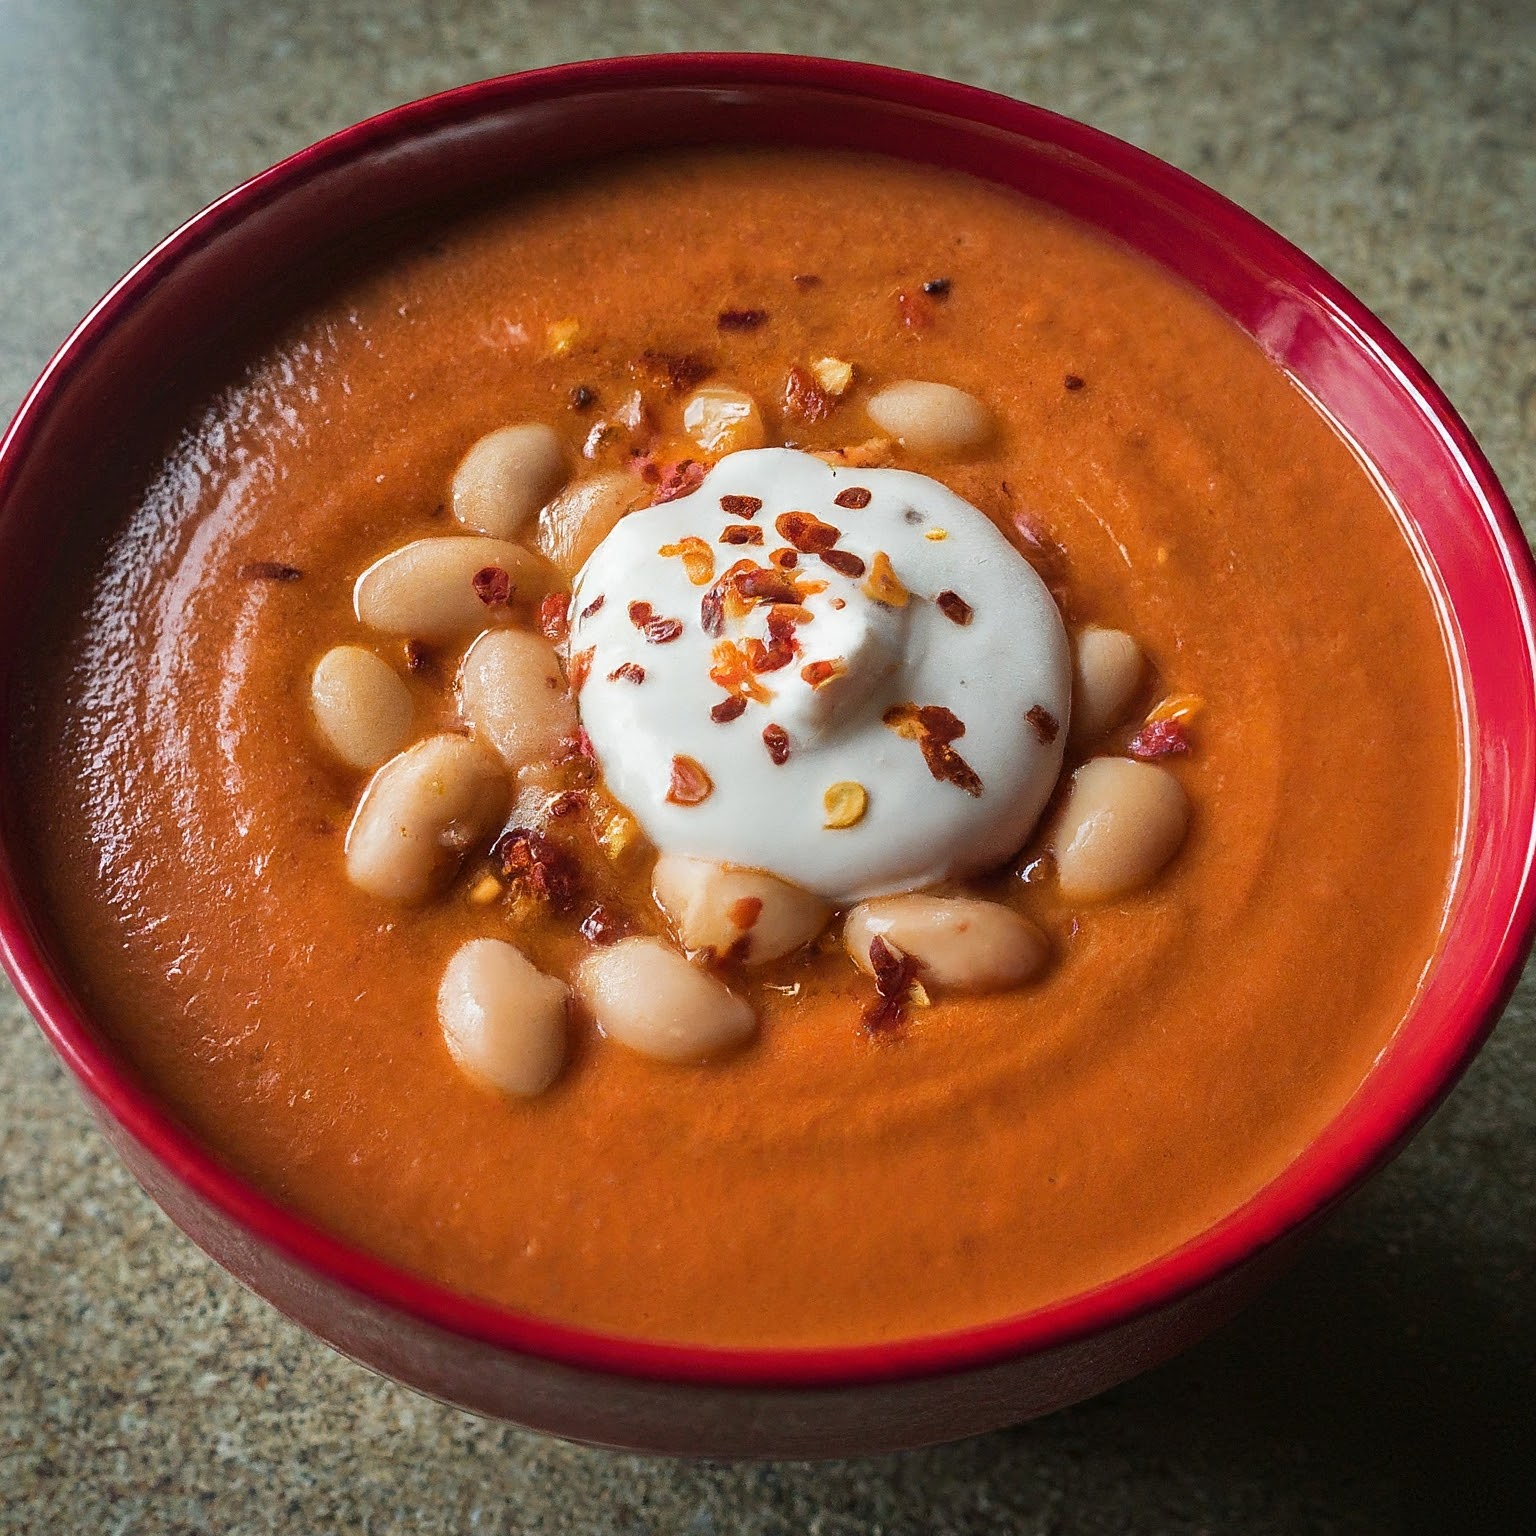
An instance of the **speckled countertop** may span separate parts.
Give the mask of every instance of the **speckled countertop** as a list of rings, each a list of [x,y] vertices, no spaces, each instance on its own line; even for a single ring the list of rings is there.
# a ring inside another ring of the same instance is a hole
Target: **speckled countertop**
[[[915,1455],[829,1465],[681,1465],[572,1448],[442,1408],[361,1371],[301,1334],[208,1263],[162,1219],[106,1151],[63,1073],[11,994],[0,985],[0,1530],[23,1532],[794,1532],[1490,1532],[1528,1528],[1536,1501],[1536,995],[1529,976],[1499,1031],[1455,1094],[1403,1157],[1337,1218],[1263,1304],[1176,1363],[1038,1424]],[[1206,179],[1303,245],[1382,314],[1446,387],[1529,518],[1536,467],[1536,5],[1174,0],[793,1],[779,6],[532,0],[507,4],[140,0],[0,0],[0,416],[6,416],[72,323],[145,248],[218,192],[316,137],[394,103],[474,78],[575,57],[695,47],[762,48],[860,57],[944,74],[1029,98],[1132,140]]]

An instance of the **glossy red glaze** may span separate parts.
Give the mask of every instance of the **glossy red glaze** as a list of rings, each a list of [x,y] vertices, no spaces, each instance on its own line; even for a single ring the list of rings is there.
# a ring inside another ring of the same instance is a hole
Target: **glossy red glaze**
[[[282,1310],[352,1357],[450,1402],[579,1439],[683,1453],[839,1455],[943,1440],[1047,1411],[1102,1389],[1172,1354],[1230,1314],[1270,1275],[1300,1232],[1395,1152],[1454,1082],[1497,1019],[1531,944],[1536,896],[1530,879],[1536,807],[1532,557],[1503,493],[1464,425],[1414,359],[1357,300],[1286,241],[1207,188],[1128,145],[1034,107],[943,81],[858,64],[775,56],[681,55],[576,64],[466,87],[386,113],[303,151],[206,208],[128,274],[74,332],[27,397],[0,447],[0,702],[13,697],[15,657],[63,518],[78,516],[106,422],[122,444],[123,379],[138,399],[216,345],[234,295],[268,294],[298,262],[341,233],[514,175],[613,150],[726,140],[866,148],[963,169],[1051,202],[1149,256],[1210,296],[1333,417],[1394,497],[1441,603],[1462,686],[1466,776],[1464,835],[1444,946],[1407,1021],[1353,1101],[1279,1179],[1199,1239],[1129,1276],[1041,1311],[965,1332],[856,1349],[738,1351],[662,1346],[554,1325],[442,1290],[335,1240],[233,1177],[139,1088],[77,1005],[30,896],[16,836],[14,767],[0,756],[0,954],[24,999],[81,1084],[111,1141],[149,1192],[199,1245]]]

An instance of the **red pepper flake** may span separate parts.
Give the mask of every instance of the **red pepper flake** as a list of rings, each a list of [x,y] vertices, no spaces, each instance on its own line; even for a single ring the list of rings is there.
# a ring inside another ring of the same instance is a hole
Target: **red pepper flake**
[[[244,580],[260,580],[284,583],[291,583],[302,579],[303,573],[300,568],[284,563],[265,560],[258,560],[241,564],[237,569],[237,578]]]
[[[702,463],[691,459],[685,459],[664,469],[653,499],[653,505],[660,505],[690,494],[697,489],[705,477],[706,469]]]
[[[763,541],[763,529],[756,527],[738,524],[728,526],[722,530],[718,542],[731,545],[761,545]]]
[[[779,725],[771,723],[762,731],[762,738],[771,760],[776,765],[781,765],[788,760],[790,744],[787,732]]]
[[[662,558],[680,557],[686,574],[691,584],[701,586],[709,584],[714,572],[714,553],[703,539],[695,535],[686,535],[678,541],[660,546],[658,552]]]
[[[775,522],[776,532],[801,553],[821,553],[834,547],[841,536],[841,530],[806,511],[790,511],[780,515]]]
[[[819,275],[811,273],[794,274],[792,281],[797,288],[803,292],[808,291],[820,285],[822,280]]]
[[[514,589],[509,573],[499,566],[489,565],[478,570],[471,579],[472,588],[481,602],[487,606],[506,605],[511,599]]]
[[[1042,706],[1034,705],[1026,712],[1025,719],[1034,730],[1041,743],[1047,745],[1055,741],[1059,733],[1060,726],[1057,718]]]
[[[648,642],[654,644],[665,644],[676,640],[683,634],[685,625],[682,620],[677,618],[657,618],[644,626],[643,633]]]
[[[580,611],[579,620],[584,621],[595,615],[602,608],[605,601],[605,594],[600,594]]]
[[[759,674],[779,670],[793,661],[795,652],[790,644],[782,640],[774,640],[766,646],[760,639],[753,637],[745,641],[748,664],[753,672]]]
[[[727,916],[732,925],[738,929],[749,930],[758,922],[763,908],[763,898],[752,896],[745,896],[734,901],[727,907]]]
[[[569,391],[568,399],[571,408],[579,412],[583,412],[591,408],[598,400],[597,391],[585,385],[579,385]]]
[[[571,655],[567,665],[567,675],[572,693],[579,693],[588,678],[595,653],[595,648],[588,648]]]
[[[712,647],[712,664],[709,671],[710,680],[730,694],[766,704],[774,696],[753,674],[746,649],[734,641],[722,639]]]
[[[597,904],[580,924],[579,930],[582,936],[595,945],[608,945],[625,936],[630,930],[630,924],[625,916],[602,904]]]
[[[569,596],[563,593],[551,593],[542,598],[538,612],[538,625],[542,633],[551,640],[558,641],[565,636],[568,624]]]
[[[866,564],[862,558],[850,551],[833,549],[821,553],[820,559],[833,569],[850,578],[857,578],[865,574]]]
[[[720,498],[721,509],[728,514],[738,516],[749,520],[755,517],[763,504],[760,498],[746,495],[728,494]]]
[[[432,650],[418,639],[407,639],[404,645],[405,663],[408,671],[414,674],[428,674],[435,671],[436,664]]]
[[[580,761],[595,762],[595,751],[589,736],[584,727],[579,727],[575,734],[561,739],[557,744],[555,755],[555,762],[565,764]]]
[[[714,372],[713,363],[695,354],[674,354],[646,349],[634,365],[635,370],[663,384],[674,394],[686,393],[701,383]]]
[[[930,325],[932,318],[932,302],[922,294],[901,290],[897,295],[897,304],[903,326],[914,331],[926,329]]]
[[[806,424],[813,424],[824,420],[832,411],[835,401],[818,383],[811,373],[797,364],[790,368],[786,381],[784,397],[784,409],[788,416]]]
[[[936,605],[943,614],[955,624],[964,627],[971,623],[974,611],[970,604],[952,590],[946,590],[939,593],[935,600]]]
[[[770,553],[769,558],[772,564],[782,570],[790,570],[795,568],[798,564],[799,555],[794,549],[782,548]]]
[[[1069,560],[1065,548],[1029,513],[1021,510],[1013,512],[1010,517],[1016,546],[1048,586],[1058,586],[1065,582],[1069,569]],[[1003,488],[1007,493],[1007,487],[1005,482]]]
[[[1064,376],[1063,385],[1069,391],[1075,392],[1085,388],[1085,380],[1080,376],[1070,373]]]
[[[733,695],[713,706],[710,711],[711,720],[717,723],[728,723],[740,717],[747,707],[747,699],[739,695]]]
[[[963,736],[966,728],[962,721],[944,706],[905,704],[892,705],[882,716],[883,723],[897,734],[918,744],[931,774],[935,779],[953,784],[974,797],[980,797],[984,789],[980,777],[949,743]]]
[[[819,689],[846,672],[846,665],[843,660],[834,658],[812,661],[801,668],[801,675],[804,681],[814,689]]]
[[[732,309],[721,310],[717,316],[717,326],[721,331],[732,332],[749,332],[760,328],[769,318],[767,310],[758,308]]]
[[[1153,760],[1167,756],[1190,752],[1191,742],[1187,727],[1183,722],[1173,719],[1152,720],[1144,725],[1131,740],[1127,749],[1131,756],[1143,760]]]
[[[614,682],[622,679],[638,685],[644,682],[646,674],[644,668],[637,663],[631,661],[623,663],[608,675],[609,681]]]
[[[723,594],[718,585],[703,594],[700,604],[700,626],[706,634],[717,637],[722,633],[724,616],[723,612],[724,604]]]
[[[493,845],[491,853],[505,877],[524,892],[561,910],[568,908],[580,893],[582,874],[580,864],[573,854],[542,834],[529,827],[513,827],[504,832]]]
[[[951,279],[944,277],[926,280],[922,286],[923,292],[930,297],[943,300],[949,296],[952,285]]]
[[[683,755],[674,755],[671,766],[670,784],[665,798],[667,802],[683,806],[691,806],[703,802],[713,791],[713,783],[704,767],[693,758]]]
[[[628,606],[628,615],[632,624],[638,629],[644,629],[655,617],[654,609],[647,601],[634,600]]]
[[[882,936],[876,935],[871,941],[868,953],[878,1000],[865,1011],[863,1019],[864,1027],[869,1033],[878,1035],[895,1031],[905,1021],[912,985],[921,967],[917,961],[889,944]]]
[[[848,509],[858,510],[868,506],[872,498],[872,493],[865,487],[851,486],[838,493],[834,500],[837,506]]]
[[[577,813],[585,809],[588,803],[588,797],[585,791],[577,790],[566,790],[556,795],[549,804],[548,813],[552,818],[560,819]]]
[[[746,599],[763,602],[798,605],[801,593],[793,578],[779,570],[756,567],[739,574],[734,583],[737,591]],[[790,552],[775,550],[774,555]]]

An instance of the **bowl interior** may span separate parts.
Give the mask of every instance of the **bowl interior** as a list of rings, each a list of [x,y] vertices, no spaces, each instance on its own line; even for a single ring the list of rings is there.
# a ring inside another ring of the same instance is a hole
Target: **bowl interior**
[[[1513,514],[1470,435],[1422,369],[1358,301],[1281,238],[1200,184],[1124,144],[1038,109],[960,86],[874,67],[788,58],[695,55],[581,64],[480,84],[393,111],[304,151],[212,205],[137,266],[80,326],[30,393],[0,448],[0,701],[15,701],[17,659],[38,622],[37,599],[69,530],[89,523],[92,481],[109,456],[150,453],[230,345],[243,313],[259,313],[361,232],[567,163],[618,151],[713,142],[763,142],[877,151],[971,172],[1056,206],[1155,261],[1220,306],[1338,427],[1391,499],[1437,600],[1460,691],[1465,781],[1459,855],[1442,948],[1428,969],[1412,1013],[1348,1107],[1281,1177],[1216,1227],[1140,1271],[1048,1309],[965,1333],[855,1349],[727,1351],[645,1344],[548,1324],[442,1290],[344,1245],[267,1200],[226,1171],[137,1087],[75,1000],[21,855],[10,733],[0,743],[0,951],[24,998],[93,1100],[178,1177],[266,1242],[337,1281],[454,1330],[520,1350],[610,1370],[680,1379],[797,1383],[879,1379],[972,1365],[1079,1337],[1164,1302],[1221,1273],[1324,1209],[1393,1152],[1447,1090],[1496,1020],[1529,946],[1534,911],[1530,878],[1536,775],[1531,559]]]

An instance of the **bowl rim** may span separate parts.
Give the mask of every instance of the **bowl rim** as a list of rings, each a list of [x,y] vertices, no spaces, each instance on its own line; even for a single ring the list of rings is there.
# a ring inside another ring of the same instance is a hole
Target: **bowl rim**
[[[1443,1098],[1492,1028],[1513,990],[1536,929],[1536,763],[1527,761],[1514,773],[1515,822],[1530,829],[1525,850],[1489,912],[1467,1001],[1415,1063],[1403,1090],[1365,1115],[1351,1116],[1352,1099],[1297,1158],[1235,1211],[1166,1255],[1080,1294],[1011,1318],[934,1335],[859,1345],[733,1348],[638,1339],[538,1318],[431,1282],[345,1241],[262,1193],[231,1170],[156,1103],[94,1033],[52,966],[0,851],[0,960],[41,1029],[92,1101],[174,1179],[254,1238],[323,1280],[452,1335],[562,1365],[626,1378],[730,1387],[820,1388],[919,1378],[981,1368],[1068,1345],[1176,1303],[1235,1269],[1320,1215],[1388,1159]],[[704,52],[587,60],[478,81],[398,106],[323,138],[252,177],[190,218],[135,265],[72,330],[23,400],[0,443],[0,507],[43,418],[118,319],[190,255],[257,209],[356,158],[447,126],[568,94],[623,88],[813,88],[879,104],[926,110],[965,124],[1046,143],[1141,184],[1183,213],[1211,226],[1267,271],[1279,266],[1289,281],[1332,311],[1389,370],[1454,458],[1493,538],[1525,640],[1527,672],[1536,672],[1536,567],[1511,505],[1465,424],[1427,372],[1369,309],[1327,272],[1261,221],[1184,172],[1108,134],[1032,104],[961,83],[867,63],[796,55]],[[1533,711],[1529,697],[1510,699],[1507,718]]]

